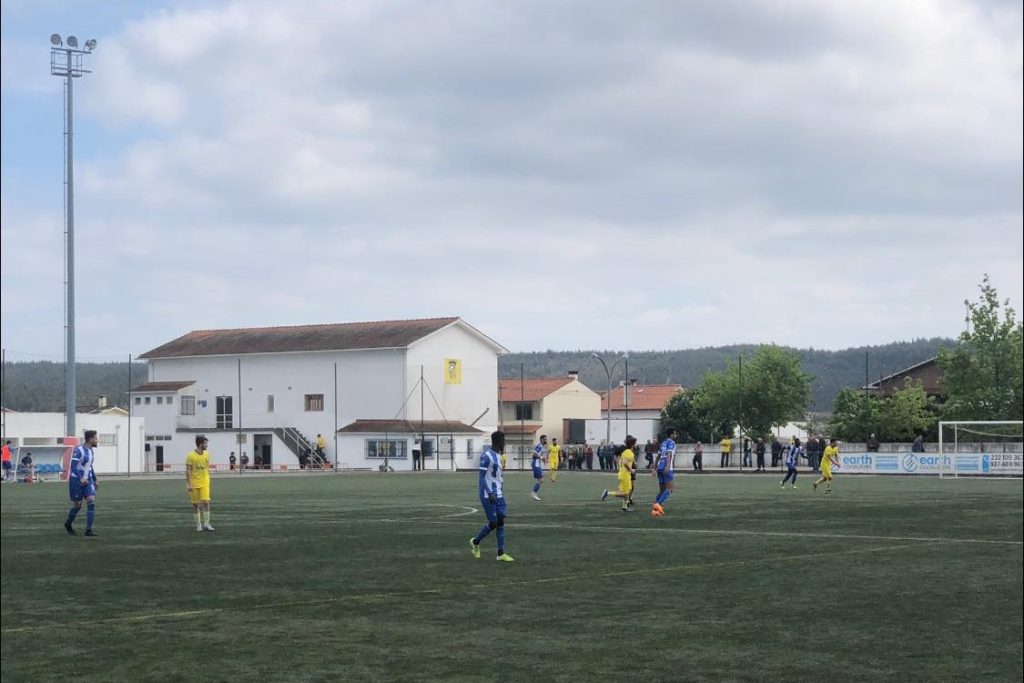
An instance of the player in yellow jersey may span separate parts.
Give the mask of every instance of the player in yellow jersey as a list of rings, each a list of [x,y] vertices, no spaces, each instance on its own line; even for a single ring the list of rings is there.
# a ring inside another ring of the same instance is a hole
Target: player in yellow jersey
[[[557,479],[557,473],[559,468],[561,452],[561,448],[556,438],[552,438],[551,443],[548,447],[548,454],[550,474],[550,481],[554,483]]]
[[[635,437],[627,435],[625,442],[626,447],[619,457],[618,484],[619,490],[613,496],[623,499],[622,512],[632,512],[634,508],[632,497],[635,487],[636,471],[635,454],[633,450],[637,441]],[[606,489],[602,492],[601,501],[606,500],[610,492]]]
[[[821,464],[821,477],[812,484],[815,491],[820,483],[825,482],[825,494],[831,493],[831,483],[833,478],[832,471],[833,466],[837,467],[841,467],[838,458],[838,443],[833,437],[824,451]]]
[[[197,531],[213,532],[214,529],[210,523],[210,489],[209,454],[206,449],[209,441],[205,436],[200,435],[195,438],[196,448],[187,455],[185,465],[187,486],[192,506]]]

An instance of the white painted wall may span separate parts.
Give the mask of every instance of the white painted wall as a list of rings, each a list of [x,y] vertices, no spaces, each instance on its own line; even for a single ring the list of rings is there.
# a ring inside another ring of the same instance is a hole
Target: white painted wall
[[[131,422],[130,453],[128,416],[79,414],[76,418],[79,440],[86,430],[96,429],[102,444],[95,450],[97,474],[141,472],[143,468],[143,449],[145,426],[143,419],[133,418]],[[64,450],[61,444],[65,429],[65,413],[44,413],[10,412],[5,414],[6,439],[10,439],[20,450],[14,460],[19,460],[25,451],[31,451],[35,464],[59,462]],[[108,439],[112,441],[112,445],[104,445]]]
[[[556,390],[543,399],[541,403],[541,420],[543,425],[540,433],[563,440],[563,427],[565,419],[597,419],[601,414],[601,397],[577,379]]]
[[[435,441],[435,453],[440,449],[440,458],[434,457],[424,460],[424,469],[432,471],[438,469],[445,471],[452,471],[452,455],[457,467],[465,469],[475,462],[483,446],[487,441],[487,435],[455,434],[451,444],[446,442],[447,437],[427,436]],[[363,434],[345,433],[338,436],[339,467],[346,469],[360,469],[365,468],[376,470],[384,462],[383,458],[366,458],[366,440],[371,439],[384,440],[385,434]],[[407,458],[389,458],[389,465],[397,471],[411,471],[413,467],[412,452],[415,435],[389,434],[386,438],[393,441],[405,441]]]
[[[442,329],[412,344],[407,351],[407,376],[405,382],[405,395],[411,393],[419,380],[422,364],[424,377],[446,418],[470,424],[486,409],[486,415],[474,426],[489,433],[495,429],[498,421],[497,380],[497,349],[457,322]],[[445,358],[454,358],[462,361],[462,384],[444,384]],[[424,392],[423,411],[425,419],[443,419],[429,392]],[[407,419],[418,419],[420,415],[420,393],[417,388],[407,406],[406,415]]]
[[[656,439],[660,426],[660,419],[634,418],[631,410],[628,426],[628,433],[636,437],[639,443],[643,444],[649,439]],[[606,419],[586,420],[585,426],[586,440],[588,444],[595,445],[600,443],[606,439],[607,423]],[[611,422],[611,438],[613,443],[622,444],[627,434],[626,427],[626,421],[613,415]]]

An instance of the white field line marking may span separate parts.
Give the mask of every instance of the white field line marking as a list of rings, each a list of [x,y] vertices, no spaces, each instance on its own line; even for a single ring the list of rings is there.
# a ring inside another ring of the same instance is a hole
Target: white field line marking
[[[313,600],[291,601],[188,610],[148,613],[94,620],[89,624],[98,625],[130,624],[165,619],[183,619],[224,613],[278,609],[293,607],[316,607],[347,602],[371,602],[377,600],[393,600],[397,598],[446,594],[456,591],[494,590],[496,583],[490,582],[407,591],[389,591],[353,594]],[[811,553],[776,557],[673,565],[655,568],[647,567],[587,574],[567,575],[530,579],[499,581],[499,586],[524,586],[551,583],[563,584],[577,580],[642,575],[735,567],[830,557],[886,552],[916,547],[915,543],[829,552]],[[4,635],[61,628],[62,623],[49,623],[6,628],[1,631]]]
[[[652,528],[587,525],[548,524],[524,522],[509,522],[508,527],[512,529],[566,529],[582,531],[641,533],[668,533],[714,535],[758,536],[847,540],[890,541],[930,543],[998,545],[1023,546],[1024,541],[989,539],[911,536],[897,536],[810,532],[789,532],[742,530],[695,529],[656,527]],[[456,505],[437,505],[441,507],[460,508],[464,511],[440,516],[393,518],[343,518],[311,519],[308,515],[276,516],[270,520],[260,522],[261,526],[291,525],[295,520],[306,526],[357,524],[398,523],[417,521],[424,524],[453,525],[456,523],[444,520],[472,515],[480,511],[470,506]],[[110,525],[110,530],[167,529],[169,525]],[[52,530],[54,525],[38,526],[15,526],[8,527],[7,532]],[[232,517],[227,513],[220,513],[218,517]],[[251,519],[251,514],[244,517]]]

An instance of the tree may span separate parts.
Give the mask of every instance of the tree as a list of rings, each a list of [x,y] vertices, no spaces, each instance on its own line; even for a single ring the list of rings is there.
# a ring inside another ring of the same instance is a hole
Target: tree
[[[801,418],[810,402],[812,377],[802,370],[798,353],[772,345],[760,347],[749,362],[741,364],[730,360],[725,370],[719,373],[707,372],[697,389],[694,400],[696,408],[707,414],[714,424],[740,425],[751,436],[769,436],[772,428]]]
[[[872,433],[876,434],[876,438],[882,438],[878,431],[878,416],[881,401],[876,396],[849,388],[843,388],[834,401],[831,419],[829,424],[830,436],[845,441],[865,441]]]
[[[933,431],[937,423],[937,410],[933,399],[928,396],[920,384],[911,384],[909,379],[905,388],[895,391],[891,396],[883,397],[864,393],[847,388],[842,390],[834,403],[829,435],[844,441],[865,441],[873,432],[879,441],[887,442],[908,441],[918,434]]]
[[[673,428],[678,431],[681,441],[688,442],[700,441],[706,443],[711,443],[717,435],[721,434],[728,430],[728,425],[715,424],[705,412],[697,408],[694,403],[694,396],[691,392],[681,391],[672,396],[666,404],[661,413],[661,425],[663,432]]]
[[[981,293],[977,302],[966,300],[968,329],[959,336],[952,350],[939,349],[938,362],[943,372],[942,386],[947,397],[943,413],[947,420],[1020,420],[1024,414],[1024,333],[1021,322],[1016,321],[1014,309],[1010,307],[1008,298],[1001,303],[986,273],[979,287]]]

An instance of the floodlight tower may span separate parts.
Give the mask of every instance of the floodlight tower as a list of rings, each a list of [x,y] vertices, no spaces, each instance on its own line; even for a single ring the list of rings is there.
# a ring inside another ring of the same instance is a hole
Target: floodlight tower
[[[65,395],[66,425],[65,436],[76,436],[76,428],[75,299],[74,217],[73,154],[73,79],[91,71],[83,68],[83,56],[93,52],[97,44],[95,38],[85,41],[83,49],[79,48],[78,38],[72,35],[64,39],[57,33],[51,35],[51,75],[65,78],[65,150],[66,154],[65,183],[65,237],[66,241],[65,304],[65,363]]]

